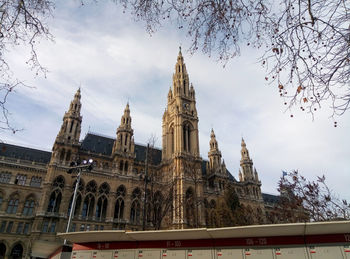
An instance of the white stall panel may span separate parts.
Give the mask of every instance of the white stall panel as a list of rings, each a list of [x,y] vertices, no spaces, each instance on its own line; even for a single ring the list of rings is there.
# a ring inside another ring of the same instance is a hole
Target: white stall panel
[[[344,259],[342,250],[343,248],[344,247],[334,246],[321,246],[317,247],[311,247],[310,250],[311,258],[314,259]]]
[[[252,258],[253,259],[270,259],[274,258],[273,253],[273,249],[245,249],[244,252],[245,258],[248,259]]]
[[[163,259],[186,259],[186,251],[184,250],[169,250],[163,249],[161,254]]]
[[[160,254],[161,250],[160,249],[156,250],[143,250],[139,249],[141,250],[137,250],[137,257],[140,259],[160,259]]]
[[[212,253],[214,252],[210,249],[197,249],[195,250],[187,250],[187,259],[212,259],[213,257]]]
[[[91,254],[92,256],[92,252],[90,251],[73,251],[72,254],[71,258],[74,259],[90,259],[92,258]]]
[[[344,246],[344,254],[346,259],[350,259],[350,245],[346,245],[348,246]]]
[[[217,259],[243,259],[243,250],[241,249],[216,249],[214,258]]]
[[[307,259],[307,251],[305,247],[294,247],[290,248],[278,248],[274,249],[276,257],[276,259]]]
[[[113,253],[113,257],[111,258],[116,259],[134,259],[135,257],[135,251],[133,250],[115,250]]]
[[[111,259],[112,257],[113,250],[112,252],[112,250],[106,251],[100,251],[102,250],[98,251],[97,250],[96,254],[93,254],[93,259],[95,258],[98,259]]]

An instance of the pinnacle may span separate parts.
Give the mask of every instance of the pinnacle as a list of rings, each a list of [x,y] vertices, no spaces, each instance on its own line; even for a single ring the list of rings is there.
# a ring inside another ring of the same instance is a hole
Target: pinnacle
[[[81,94],[81,88],[79,87],[75,95],[75,98],[78,97],[80,98]]]
[[[246,146],[246,144],[242,136],[242,140],[241,144],[242,148],[244,146]]]
[[[213,128],[211,130],[211,137],[214,138],[215,138],[215,134]]]

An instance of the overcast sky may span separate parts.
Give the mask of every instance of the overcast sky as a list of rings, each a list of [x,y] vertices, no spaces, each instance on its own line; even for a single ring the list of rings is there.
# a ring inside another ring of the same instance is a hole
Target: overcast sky
[[[229,171],[238,179],[241,137],[244,137],[252,159],[261,179],[263,192],[276,193],[277,183],[283,170],[288,171],[295,169],[310,179],[314,179],[318,175],[325,174],[329,185],[339,196],[350,199],[350,177],[349,112],[338,119],[338,127],[334,129],[329,110],[326,106],[316,113],[315,120],[297,109],[291,113],[295,116],[290,118],[291,111],[286,111],[276,85],[268,85],[264,79],[265,72],[257,62],[258,53],[252,49],[242,49],[241,56],[229,62],[225,68],[214,59],[197,52],[193,57],[187,52],[190,42],[182,32],[175,29],[175,25],[165,25],[150,37],[146,32],[143,24],[134,22],[128,14],[123,14],[119,7],[112,3],[88,4],[80,7],[79,1],[58,1],[51,24],[51,31],[55,38],[55,42],[42,41],[39,48],[39,57],[43,65],[49,69],[46,79],[41,76],[35,78],[24,62],[24,58],[28,57],[28,51],[22,47],[13,50],[9,55],[10,64],[19,78],[36,88],[20,88],[10,98],[8,104],[12,114],[11,118],[17,127],[25,129],[13,135],[1,131],[1,138],[7,142],[50,151],[61,125],[64,113],[79,86],[82,90],[82,114],[83,118],[81,139],[89,131],[113,137],[119,124],[125,105],[129,100],[136,143],[145,143],[153,133],[158,137],[157,146],[161,147],[161,135],[162,115],[166,106],[168,90],[171,84],[179,46],[181,45],[190,80],[195,87],[199,122],[201,155],[205,160],[209,149],[210,129],[214,129],[222,155]]]

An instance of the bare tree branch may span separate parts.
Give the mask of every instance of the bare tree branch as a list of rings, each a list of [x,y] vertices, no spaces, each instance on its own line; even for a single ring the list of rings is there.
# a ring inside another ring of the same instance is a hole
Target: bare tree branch
[[[221,1],[211,0],[193,0],[187,1],[165,0],[113,0],[122,4],[125,9],[130,9],[135,18],[145,22],[148,32],[153,33],[165,20],[176,21],[180,30],[185,30],[192,41],[189,51],[193,53],[200,49],[210,56],[214,54],[225,63],[230,59],[240,54],[240,50],[243,45],[260,48],[264,51],[264,55],[259,59],[268,72],[265,79],[275,85],[286,106],[290,109],[297,107],[313,115],[322,106],[329,106],[332,117],[343,114],[349,109],[350,97],[350,2],[341,0],[330,1],[288,0],[273,1],[265,0],[242,0],[238,1],[228,0]]]
[[[0,104],[2,111],[2,116],[0,120],[0,130],[9,131],[14,133],[19,130],[13,127],[9,119],[9,112],[6,105],[7,98],[18,86],[27,86],[22,83],[20,79],[17,79],[7,61],[7,54],[16,46],[22,45],[30,47],[30,57],[26,62],[35,73],[37,75],[41,72],[45,77],[47,69],[41,65],[38,58],[36,46],[37,42],[40,38],[44,38],[52,40],[52,36],[49,31],[48,27],[45,22],[46,19],[52,15],[52,11],[54,6],[53,1],[49,0],[2,0],[0,3],[0,78],[0,97],[1,101]]]

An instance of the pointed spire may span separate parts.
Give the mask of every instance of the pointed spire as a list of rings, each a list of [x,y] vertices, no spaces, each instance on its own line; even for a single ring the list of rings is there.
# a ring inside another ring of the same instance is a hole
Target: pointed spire
[[[246,144],[242,136],[241,145],[242,147],[246,147]]]
[[[239,181],[242,182],[244,180],[243,177],[241,170],[239,170]]]
[[[128,101],[124,110],[124,114],[121,118],[121,124],[120,126],[124,128],[131,128],[131,119],[130,112],[129,103]]]
[[[211,136],[210,136],[211,138],[209,143],[210,145],[210,150],[213,151],[215,150],[218,151],[218,145],[215,134],[213,128],[211,130]]]
[[[127,102],[127,104],[124,110],[124,114],[130,114],[129,102]]]
[[[211,138],[215,138],[215,134],[213,128],[211,130]]]
[[[168,102],[172,97],[172,91],[170,86],[168,94]]]
[[[80,114],[81,104],[80,100],[81,98],[80,87],[75,94],[73,99],[70,104],[68,111],[66,111],[63,117],[63,122],[61,126],[60,130],[56,138],[53,148],[53,161],[58,162],[56,161],[62,160],[62,161],[71,159],[71,153],[64,157],[64,149],[68,150],[67,147],[72,147],[69,152],[74,152],[78,151],[75,149],[79,144],[79,140],[81,131],[81,127],[82,117]],[[58,156],[59,152],[63,152],[60,156]],[[66,147],[63,149],[61,148]]]
[[[80,116],[80,111],[81,105],[80,101],[81,97],[80,86],[75,94],[73,99],[70,104],[69,109],[67,112],[69,115],[75,115]]]
[[[175,72],[173,75],[173,95],[176,96],[190,96],[189,89],[189,78],[184,61],[184,59],[181,52],[180,48],[179,52],[175,66]]]
[[[242,147],[241,150],[241,154],[242,160],[250,160],[249,153],[248,149],[246,148],[246,144],[242,136],[241,147]]]

